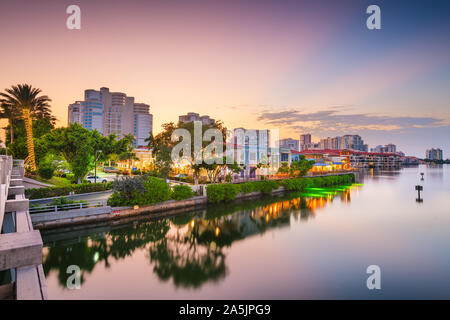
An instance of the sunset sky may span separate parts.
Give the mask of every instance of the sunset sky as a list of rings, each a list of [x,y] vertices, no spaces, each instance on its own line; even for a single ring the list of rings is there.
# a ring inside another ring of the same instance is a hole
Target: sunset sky
[[[426,147],[442,147],[445,159],[450,157],[450,1],[336,1],[194,0],[124,1],[0,0],[0,91],[16,83],[28,83],[40,88],[53,100],[52,108],[61,126],[67,124],[67,105],[77,100],[82,100],[85,89],[98,89],[103,86],[135,97],[135,101],[150,104],[154,120],[154,133],[159,132],[162,123],[178,120],[179,115],[192,111],[222,120],[228,128],[237,127],[279,129],[281,137],[298,138],[300,133],[311,132],[315,138],[348,134],[360,134],[371,148],[379,144],[395,143],[404,153],[424,157]],[[74,3],[81,7],[81,30],[67,30],[66,25],[66,7]],[[381,7],[381,30],[367,30],[366,25],[366,8],[373,3]]]

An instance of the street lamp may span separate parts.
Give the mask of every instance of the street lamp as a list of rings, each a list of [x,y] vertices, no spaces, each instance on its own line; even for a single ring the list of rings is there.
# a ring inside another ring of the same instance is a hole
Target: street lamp
[[[101,155],[97,156],[97,153],[101,153],[103,151],[99,150],[96,150],[95,153],[95,163],[94,178],[94,183],[97,183],[97,163],[98,157]]]

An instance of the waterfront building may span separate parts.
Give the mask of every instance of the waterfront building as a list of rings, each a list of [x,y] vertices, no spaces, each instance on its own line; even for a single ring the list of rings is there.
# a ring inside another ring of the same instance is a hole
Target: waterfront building
[[[201,121],[203,125],[212,125],[215,123],[215,119],[211,118],[208,116],[207,115],[201,116],[198,113],[190,112],[185,115],[183,115],[179,116],[179,122],[186,123],[197,121]]]
[[[340,161],[344,164],[343,168],[346,169],[346,164],[356,168],[374,168],[393,169],[400,168],[402,164],[402,157],[396,153],[385,153],[369,152],[347,149],[340,150],[328,149],[323,149],[319,150],[306,150],[299,152],[309,158],[319,159],[335,157],[339,157]]]
[[[426,150],[426,159],[431,160],[443,160],[443,153],[442,149],[438,148],[431,148]]]
[[[403,165],[407,166],[414,165],[419,165],[419,159],[417,157],[409,156],[404,156],[403,155],[402,160]]]
[[[288,148],[292,150],[299,151],[300,151],[299,144],[299,140],[291,139],[292,138],[288,138],[286,139],[282,139],[278,141],[279,147]]]
[[[84,101],[78,101],[68,106],[68,124],[78,123],[88,130],[96,130],[105,136],[113,134],[120,138],[127,134],[132,134],[135,138],[134,143],[136,147],[147,145],[145,141],[150,135],[152,131],[153,121],[153,116],[150,112],[150,106],[142,103],[135,103],[134,97],[128,97],[125,93],[115,92],[110,92],[108,88],[102,87],[99,91],[90,89],[85,90],[85,94]]]

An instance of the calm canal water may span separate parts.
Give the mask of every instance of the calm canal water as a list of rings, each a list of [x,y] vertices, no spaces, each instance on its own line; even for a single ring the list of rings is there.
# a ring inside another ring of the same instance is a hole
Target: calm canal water
[[[324,190],[310,190],[305,194],[293,194],[213,207],[172,218],[157,220],[142,220],[118,226],[105,226],[75,231],[43,232],[44,246],[44,265],[50,299],[294,299],[327,298],[338,299],[355,298],[384,299],[411,298],[450,298],[450,167],[446,165],[439,167],[425,167],[407,168],[394,172],[368,172],[362,179],[362,185]],[[81,269],[82,279],[81,290],[70,290],[66,288],[68,265],[78,265]],[[370,265],[378,265],[381,269],[381,290],[368,290],[366,268]],[[417,193],[413,187],[418,184],[423,184],[422,203],[416,202]],[[424,172],[424,181],[420,181],[420,172]]]

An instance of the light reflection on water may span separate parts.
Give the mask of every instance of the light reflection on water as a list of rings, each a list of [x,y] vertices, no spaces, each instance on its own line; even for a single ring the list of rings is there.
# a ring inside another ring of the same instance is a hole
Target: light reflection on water
[[[397,172],[368,172],[361,180],[362,184],[332,188],[312,188],[302,193],[209,207],[192,213],[155,221],[142,221],[116,226],[103,226],[86,230],[42,233],[45,242],[44,263],[50,299],[126,298],[148,299],[281,298],[450,298],[450,265],[449,234],[450,220],[446,208],[450,207],[448,176],[448,165],[438,168],[407,168]],[[366,289],[366,267],[372,264],[380,265],[382,274],[382,290],[376,292]],[[82,271],[82,286],[80,290],[69,290],[65,288],[67,278],[66,267],[73,264],[79,265]],[[415,203],[414,184],[424,185],[423,203]],[[419,172],[424,172],[425,180],[420,182]]]

